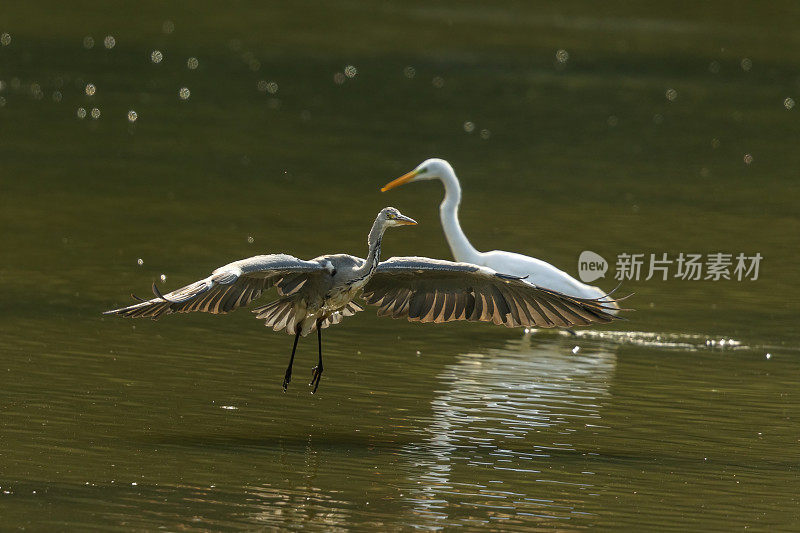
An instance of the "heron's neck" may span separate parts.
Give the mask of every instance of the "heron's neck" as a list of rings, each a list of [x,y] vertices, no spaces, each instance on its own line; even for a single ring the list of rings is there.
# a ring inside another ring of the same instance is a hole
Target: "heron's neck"
[[[445,196],[440,206],[440,218],[446,238],[456,261],[477,263],[479,258],[480,254],[471,244],[462,230],[458,217],[458,208],[461,201],[461,188],[455,173],[451,171],[441,177],[445,190]]]
[[[362,266],[356,270],[356,281],[364,279],[369,279],[372,275],[380,262],[381,246],[382,239],[386,228],[376,219],[370,232],[368,238],[368,254],[366,260]]]

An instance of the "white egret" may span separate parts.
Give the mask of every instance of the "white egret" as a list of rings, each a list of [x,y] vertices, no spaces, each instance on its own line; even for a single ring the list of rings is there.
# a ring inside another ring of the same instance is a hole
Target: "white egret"
[[[451,165],[443,159],[433,158],[423,162],[410,172],[386,184],[380,191],[384,192],[407,183],[438,179],[444,184],[445,195],[440,207],[440,218],[446,239],[456,261],[465,262],[488,267],[498,272],[520,277],[533,285],[546,288],[572,296],[588,299],[602,299],[609,294],[598,288],[582,283],[558,268],[540,259],[512,252],[497,250],[486,252],[480,252],[473,247],[462,230],[458,216],[458,210],[461,200],[461,189],[459,181]],[[607,298],[608,305],[618,309],[618,305]]]

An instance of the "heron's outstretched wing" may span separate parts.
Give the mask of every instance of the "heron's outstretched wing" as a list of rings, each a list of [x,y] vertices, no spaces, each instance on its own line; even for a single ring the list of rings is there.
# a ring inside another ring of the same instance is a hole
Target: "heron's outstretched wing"
[[[419,257],[396,257],[380,263],[374,275],[364,288],[363,296],[367,303],[379,307],[378,316],[407,317],[410,321],[431,322],[444,322],[456,320],[483,321],[505,326],[567,327],[609,322],[617,317],[608,313],[612,308],[609,302],[574,297],[532,285],[516,277],[500,274],[489,268],[467,263],[459,263]]]
[[[196,311],[215,313],[226,313],[247,304],[273,285],[279,285],[279,293],[286,295],[293,293],[303,285],[304,281],[301,276],[290,276],[294,274],[321,272],[327,269],[322,262],[301,260],[289,255],[281,254],[256,256],[231,263],[217,269],[208,277],[166,294],[162,295],[154,284],[153,291],[156,297],[133,305],[108,311],[103,314],[116,314],[126,317],[144,317],[157,318],[164,314],[179,312],[183,313]],[[287,284],[280,283],[287,277]]]

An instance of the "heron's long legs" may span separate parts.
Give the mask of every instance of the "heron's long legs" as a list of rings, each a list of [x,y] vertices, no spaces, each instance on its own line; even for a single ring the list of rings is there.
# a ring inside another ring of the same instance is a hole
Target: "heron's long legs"
[[[322,319],[317,320],[318,343],[319,357],[317,366],[313,367],[312,372],[312,378],[309,386],[313,386],[312,394],[316,393],[321,377],[323,370],[322,352],[321,335],[321,331]]]
[[[298,324],[296,327],[296,332],[294,340],[293,347],[290,359],[285,375],[283,383],[283,391],[286,392],[289,382],[290,384],[291,379],[293,362],[298,342],[302,329],[302,325]]]

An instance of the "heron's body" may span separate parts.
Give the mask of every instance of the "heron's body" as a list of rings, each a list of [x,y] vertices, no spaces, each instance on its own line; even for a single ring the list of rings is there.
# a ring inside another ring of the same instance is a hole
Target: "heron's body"
[[[292,293],[280,300],[253,310],[258,312],[260,318],[271,318],[265,324],[279,330],[284,330],[288,333],[295,334],[297,325],[301,325],[301,335],[305,336],[315,330],[318,321],[322,321],[323,328],[340,321],[340,316],[347,316],[362,309],[355,303],[348,307],[359,293],[369,278],[357,276],[358,270],[364,265],[364,260],[347,254],[324,255],[310,260],[323,267],[318,276],[311,278],[302,274],[302,286]],[[285,305],[290,307],[285,322],[277,311],[273,314],[268,313],[273,305]]]
[[[199,311],[217,314],[230,312],[249,303],[274,286],[279,299],[251,310],[270,328],[295,335],[294,345],[284,381],[284,390],[290,381],[293,358],[299,337],[317,330],[319,342],[319,363],[313,370],[312,384],[315,392],[322,372],[321,330],[364,309],[353,300],[360,294],[368,304],[379,306],[378,315],[424,322],[445,322],[453,320],[483,321],[509,326],[565,327],[612,321],[609,308],[598,300],[569,297],[554,291],[536,287],[520,280],[474,264],[449,262],[419,257],[394,258],[380,263],[380,244],[387,227],[416,223],[393,208],[385,208],[378,215],[369,234],[367,259],[345,254],[324,255],[307,261],[284,254],[261,255],[233,262],[217,269],[208,277],[164,295],[153,285],[156,298],[106,312],[127,317],[149,317],[154,319],[166,314]]]
[[[438,179],[444,184],[445,195],[440,207],[440,218],[447,242],[456,261],[467,262],[488,267],[498,272],[523,277],[531,284],[561,292],[567,295],[583,298],[602,298],[608,294],[597,287],[584,284],[558,268],[542,260],[516,253],[498,250],[487,252],[480,252],[473,247],[462,230],[458,216],[458,210],[461,200],[461,188],[457,176],[449,163],[441,159],[429,159],[419,165],[416,169],[384,186],[383,191],[414,181]]]

